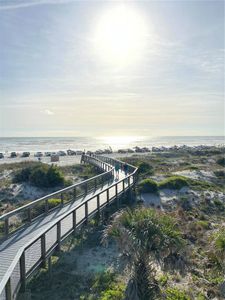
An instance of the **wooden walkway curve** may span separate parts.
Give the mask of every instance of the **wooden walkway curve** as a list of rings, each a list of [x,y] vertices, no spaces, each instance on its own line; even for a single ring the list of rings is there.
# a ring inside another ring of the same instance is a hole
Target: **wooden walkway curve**
[[[45,265],[47,258],[51,256],[56,249],[60,251],[60,245],[62,241],[95,214],[117,199],[124,193],[133,187],[136,181],[137,168],[128,164],[128,173],[124,174],[123,167],[124,163],[112,158],[92,154],[92,155],[82,155],[82,162],[92,164],[105,172],[88,180],[87,180],[51,194],[23,206],[0,217],[0,222],[4,224],[4,233],[0,243],[0,300],[11,300],[16,299],[19,290],[25,291],[26,283],[27,278],[39,267]],[[120,168],[119,181],[114,175],[114,168],[115,164],[120,164]],[[59,205],[53,208],[50,205],[53,198],[61,199]]]

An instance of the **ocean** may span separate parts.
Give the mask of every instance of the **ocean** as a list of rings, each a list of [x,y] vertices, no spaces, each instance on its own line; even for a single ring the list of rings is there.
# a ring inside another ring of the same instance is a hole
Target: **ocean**
[[[42,151],[55,151],[71,149],[74,150],[88,150],[92,151],[100,149],[106,149],[111,147],[113,151],[123,148],[132,148],[136,146],[142,147],[163,146],[186,145],[190,146],[205,145],[220,145],[224,144],[224,136],[163,136],[159,137],[127,136],[122,136],[120,137],[20,137],[0,138],[0,152],[6,153],[14,151],[19,152],[27,151],[31,152]]]

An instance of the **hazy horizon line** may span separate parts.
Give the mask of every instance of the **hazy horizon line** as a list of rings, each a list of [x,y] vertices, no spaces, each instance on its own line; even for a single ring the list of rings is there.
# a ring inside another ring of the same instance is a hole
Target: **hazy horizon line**
[[[225,137],[225,133],[224,135],[108,135],[84,136],[34,136],[0,136],[0,140],[2,138],[94,138],[111,137],[117,137],[115,136],[122,137],[149,137],[147,138],[153,137],[151,138],[160,137]]]

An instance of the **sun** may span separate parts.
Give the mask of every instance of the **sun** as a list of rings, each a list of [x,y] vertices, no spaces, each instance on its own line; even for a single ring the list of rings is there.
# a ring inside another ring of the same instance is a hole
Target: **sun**
[[[143,16],[133,9],[129,8],[125,6],[119,6],[115,8],[108,11],[100,18],[96,29],[94,41],[97,52],[104,60],[113,64],[120,64],[125,65],[134,61],[141,57],[146,41],[147,31],[147,27],[145,22]]]

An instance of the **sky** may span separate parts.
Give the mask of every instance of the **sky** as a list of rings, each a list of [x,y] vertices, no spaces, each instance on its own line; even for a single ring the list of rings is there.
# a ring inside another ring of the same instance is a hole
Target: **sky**
[[[110,1],[38,0],[0,0],[0,137],[41,136],[160,136],[175,135],[179,136],[224,135],[224,1]]]

